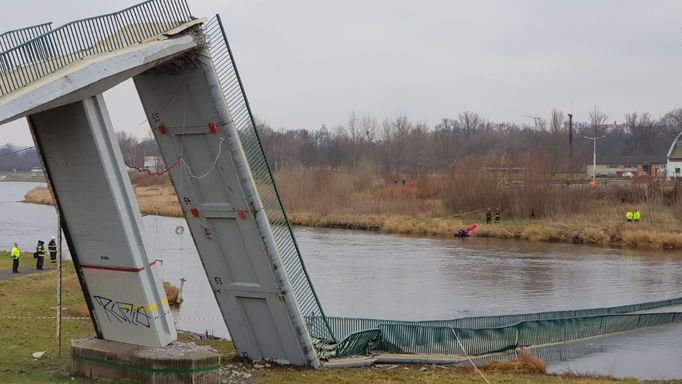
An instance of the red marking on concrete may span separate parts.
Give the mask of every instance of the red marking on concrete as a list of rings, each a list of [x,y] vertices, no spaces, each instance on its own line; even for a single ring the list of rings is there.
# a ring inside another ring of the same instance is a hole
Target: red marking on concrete
[[[138,273],[144,271],[145,267],[136,268],[122,267],[108,266],[94,265],[84,264],[80,264],[80,268],[85,269],[107,270],[111,271],[124,272],[129,272]],[[149,264],[150,267],[156,265],[156,259]]]
[[[141,272],[146,268],[144,267],[136,268],[120,267],[108,266],[92,265],[84,264],[80,264],[81,269],[87,269],[104,270],[122,272],[130,272],[137,273]]]

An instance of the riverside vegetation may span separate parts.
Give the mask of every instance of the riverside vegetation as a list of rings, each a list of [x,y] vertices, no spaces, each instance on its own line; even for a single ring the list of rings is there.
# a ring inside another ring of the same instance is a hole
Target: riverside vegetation
[[[21,384],[36,383],[91,383],[89,379],[71,377],[69,373],[70,357],[68,347],[70,339],[94,336],[94,331],[89,320],[84,319],[88,314],[73,265],[65,261],[63,281],[63,343],[61,356],[56,355],[54,330],[56,275],[54,270],[39,274],[25,274],[9,280],[0,281],[0,298],[3,303],[0,314],[0,382]],[[185,342],[191,341],[201,345],[209,345],[221,354],[223,379],[231,383],[342,383],[346,384],[367,383],[448,383],[452,384],[482,382],[481,378],[470,368],[435,366],[381,366],[357,369],[315,370],[252,364],[237,357],[232,343],[225,340],[194,340],[191,335],[181,334],[179,340]],[[643,382],[635,379],[618,379],[611,377],[598,377],[587,375],[550,375],[545,373],[544,364],[528,354],[516,361],[491,362],[481,368],[491,382],[513,384],[563,383],[567,384],[630,383]],[[0,252],[0,272],[10,269],[10,259],[7,252]],[[41,359],[32,359],[32,352],[47,351]],[[682,383],[682,381],[660,381],[656,383]],[[23,261],[31,257],[28,253],[23,255]]]
[[[542,158],[528,156],[514,167],[498,167],[503,159],[491,157],[471,158],[457,162],[448,173],[416,176],[402,175],[382,175],[367,166],[354,169],[300,168],[281,170],[275,176],[292,224],[298,225],[380,231],[386,233],[435,236],[452,236],[455,231],[469,223],[485,223],[485,209],[500,207],[503,211],[501,224],[482,224],[474,236],[557,242],[568,242],[601,246],[642,247],[673,249],[682,248],[682,184],[661,182],[643,183],[621,180],[605,183],[600,180],[596,189],[589,189],[585,179],[564,180],[553,174]],[[152,176],[136,174],[131,177],[141,213],[180,217],[182,213],[168,176]],[[50,195],[46,188],[37,188],[26,194],[25,201],[31,203],[52,204]],[[635,209],[643,213],[640,223],[626,223],[624,212]]]

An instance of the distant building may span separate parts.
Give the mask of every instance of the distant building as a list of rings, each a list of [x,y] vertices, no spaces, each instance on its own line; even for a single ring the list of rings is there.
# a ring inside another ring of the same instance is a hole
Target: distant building
[[[145,156],[144,159],[144,168],[147,169],[152,172],[157,172],[161,170],[165,167],[163,160],[160,156]]]
[[[30,174],[33,176],[43,176],[44,174],[44,172],[42,168],[38,167],[35,167],[30,170]]]
[[[597,177],[623,177],[646,176],[664,177],[666,173],[667,160],[666,156],[660,155],[644,155],[640,156],[597,156],[596,163],[596,172]],[[593,176],[593,167],[590,163],[587,167],[587,176]]]
[[[666,174],[668,178],[675,179],[682,178],[682,138],[681,140],[682,132],[675,138],[667,154],[667,170]]]

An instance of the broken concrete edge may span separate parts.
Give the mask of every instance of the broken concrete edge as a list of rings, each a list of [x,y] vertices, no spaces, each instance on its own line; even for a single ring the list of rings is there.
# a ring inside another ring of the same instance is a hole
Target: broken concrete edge
[[[71,356],[74,370],[79,371],[81,364],[94,365],[126,372],[159,375],[192,375],[219,372],[221,367],[219,354],[209,346],[202,346],[191,343],[183,343],[177,342],[166,347],[157,348],[141,346],[92,338],[71,339]]]
[[[363,356],[334,359],[322,362],[321,367],[326,369],[349,368],[358,368],[367,367],[378,364],[423,364],[452,365],[462,363],[466,361],[466,357],[458,355],[444,355],[422,354],[381,354],[372,356]]]

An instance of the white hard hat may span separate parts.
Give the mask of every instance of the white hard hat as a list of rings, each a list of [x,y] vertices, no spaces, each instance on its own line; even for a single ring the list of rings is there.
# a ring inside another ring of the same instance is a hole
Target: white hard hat
[[[52,236],[51,239],[54,240],[55,238],[55,236]]]

